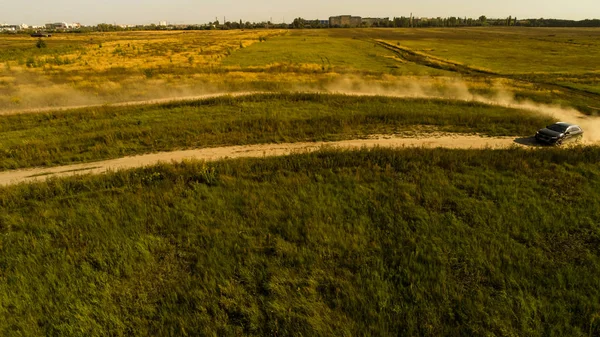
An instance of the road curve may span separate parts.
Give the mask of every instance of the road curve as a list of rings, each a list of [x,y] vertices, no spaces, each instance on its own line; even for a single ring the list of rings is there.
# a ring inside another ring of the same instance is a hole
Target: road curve
[[[263,144],[240,146],[234,146],[155,153],[87,163],[47,168],[33,168],[0,172],[0,187],[25,182],[42,181],[50,177],[60,177],[84,174],[99,174],[104,172],[135,168],[153,165],[162,162],[180,161],[190,159],[212,161],[229,158],[283,156],[293,153],[310,152],[327,147],[346,149],[366,147],[411,147],[465,149],[504,148],[515,146],[528,146],[527,139],[516,142],[514,137],[483,137],[475,135],[453,134],[414,138],[406,138],[390,135],[374,135],[365,139],[349,140],[333,142],[308,142],[273,144]]]

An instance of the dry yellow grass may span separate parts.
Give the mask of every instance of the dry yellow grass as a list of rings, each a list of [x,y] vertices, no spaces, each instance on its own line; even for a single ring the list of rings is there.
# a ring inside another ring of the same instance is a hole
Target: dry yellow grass
[[[45,51],[32,48],[36,41],[28,37],[0,36],[0,46],[21,51],[19,56],[5,56],[4,67],[0,67],[0,88],[5,95],[0,95],[0,108],[8,109],[109,102],[196,93],[211,92],[222,90],[223,77],[220,73],[230,70],[221,68],[222,59],[238,50],[286,33],[281,30],[252,30],[248,31],[202,31],[95,33],[82,35],[72,34],[58,34],[47,40],[48,47]],[[239,73],[229,77],[238,81],[244,81],[244,76]],[[253,81],[253,73],[246,81]]]
[[[521,91],[543,102],[551,102],[561,94],[554,89],[535,87],[536,75],[532,73],[532,82],[497,77],[493,78],[471,76],[427,66],[405,59],[369,40],[357,39],[355,30],[313,30],[307,31],[266,30],[226,31],[168,31],[74,34],[58,34],[47,40],[48,49],[35,48],[36,39],[25,36],[0,35],[0,110],[8,110],[55,106],[110,103],[234,91],[328,90],[342,92],[390,93],[408,96],[425,94],[468,97],[469,91],[479,94],[492,94],[503,91]],[[565,74],[557,77],[555,81],[586,90],[596,90],[591,76],[579,77]],[[430,60],[464,65],[481,70],[486,68],[436,54],[427,46],[413,51]],[[361,30],[394,44],[401,37],[405,39],[404,30]],[[595,101],[587,99],[578,105],[597,106]],[[427,31],[417,42],[424,43],[431,32]],[[568,94],[562,93],[561,104],[570,101]],[[461,49],[472,54],[477,50]]]

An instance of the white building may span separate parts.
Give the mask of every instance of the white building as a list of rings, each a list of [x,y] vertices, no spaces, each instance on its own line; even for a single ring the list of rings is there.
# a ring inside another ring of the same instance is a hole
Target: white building
[[[2,24],[0,24],[0,32],[5,31],[14,31],[16,30],[16,26],[12,25]]]

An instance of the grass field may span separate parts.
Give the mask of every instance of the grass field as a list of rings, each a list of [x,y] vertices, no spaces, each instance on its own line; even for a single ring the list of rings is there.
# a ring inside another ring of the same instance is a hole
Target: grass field
[[[247,47],[284,33],[278,30],[261,31],[154,32],[103,33],[83,34],[59,34],[45,40],[48,48],[36,49],[36,39],[23,36],[0,36],[0,63],[4,63],[0,75],[0,92],[6,95],[0,105],[9,108],[36,106],[81,104],[149,98],[168,95],[181,95],[187,92],[209,92],[220,89],[210,87],[222,79],[214,75],[220,73],[221,60],[239,49]]]
[[[250,144],[351,139],[376,134],[391,134],[395,133],[422,134],[437,132],[477,133],[492,136],[530,136],[542,125],[551,124],[552,118],[527,111],[477,103],[441,100],[309,94],[261,94],[242,97],[226,97],[197,101],[141,106],[88,108],[70,111],[0,116],[0,170],[39,166],[48,166],[122,157],[122,156],[180,149]]]
[[[360,82],[369,87],[401,86],[410,83],[414,86],[442,86],[459,80],[472,92],[488,92],[492,95],[501,90],[512,92],[525,99],[571,106],[590,114],[600,113],[600,76],[596,67],[599,29],[474,28],[470,29],[369,29],[211,31],[193,32],[143,32],[76,34],[60,34],[47,40],[48,48],[40,49],[35,47],[36,40],[28,37],[0,35],[0,110],[113,102],[228,91],[317,89],[328,90],[348,81]],[[377,41],[384,41],[422,56],[418,58],[409,58],[381,46]],[[435,66],[428,61],[435,60],[465,66],[457,69]],[[490,74],[474,74],[469,69],[484,70]],[[493,85],[501,80],[502,88]]]
[[[386,335],[461,336],[486,335],[543,336],[597,336],[600,332],[600,236],[598,147],[567,151],[553,149],[539,151],[513,150],[458,151],[442,150],[375,150],[323,152],[262,160],[240,160],[206,164],[195,161],[103,175],[0,188],[0,331],[4,335],[228,335],[285,336],[312,335]]]
[[[454,61],[502,74],[554,73],[563,74],[583,74],[598,73],[597,63],[598,59],[597,55],[600,51],[600,29],[582,29],[510,28],[506,29],[498,28],[484,28],[464,29],[385,30],[367,31],[370,37],[397,42],[414,50],[423,52],[440,58]]]
[[[237,52],[222,61],[223,66],[240,66],[244,71],[256,70],[271,70],[276,65],[302,68],[302,65],[317,72],[327,71],[342,74],[369,74],[373,75],[384,74],[414,76],[421,76],[428,75],[432,76],[449,75],[449,73],[419,65],[404,62],[393,53],[372,42],[354,38],[337,38],[324,33],[320,29],[311,31],[292,31],[285,35],[274,38],[268,43],[260,44]]]
[[[230,160],[208,163],[189,161],[124,171],[0,187],[0,336],[160,336],[164,335],[273,336],[600,336],[600,146],[580,146],[567,148],[485,150],[399,149],[330,150],[273,158]],[[479,28],[473,29],[391,29],[273,30],[59,34],[47,40],[47,48],[35,48],[36,38],[0,34],[0,170],[78,163],[160,151],[247,144],[353,139],[379,134],[477,133],[486,136],[529,136],[555,119],[542,114],[474,100],[507,104],[528,101],[571,107],[590,115],[600,114],[600,86],[597,67],[600,29],[564,29]],[[108,106],[103,103],[211,93],[256,90],[276,92],[157,104]],[[70,110],[9,114],[9,110],[91,104],[100,105]],[[326,95],[310,91],[396,95],[405,97]]]

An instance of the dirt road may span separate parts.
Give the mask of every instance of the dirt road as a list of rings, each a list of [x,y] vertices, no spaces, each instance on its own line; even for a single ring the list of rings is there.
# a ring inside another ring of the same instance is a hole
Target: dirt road
[[[285,155],[296,152],[308,152],[317,150],[325,146],[341,148],[372,147],[376,146],[387,147],[421,147],[432,148],[436,147],[473,149],[490,148],[504,148],[512,146],[531,146],[531,139],[514,139],[514,137],[482,137],[474,135],[454,135],[431,135],[425,138],[406,138],[395,136],[377,135],[366,139],[335,142],[299,143],[279,144],[266,144],[243,146],[235,146],[149,154],[104,161],[49,168],[38,168],[0,172],[0,186],[32,181],[43,180],[49,177],[59,177],[80,174],[97,174],[112,170],[127,169],[151,165],[162,162],[180,161],[186,159],[194,159],[212,161],[227,158],[256,157]],[[585,116],[575,110],[529,103],[516,102],[512,100],[506,101],[491,101],[486,98],[472,96],[470,100],[528,110],[551,115],[562,120],[575,121],[585,129],[584,141],[589,144],[598,144],[600,140],[600,118]],[[222,93],[183,97],[175,97],[145,101],[128,102],[109,104],[109,106],[124,106],[144,104],[154,104],[167,102],[206,99],[227,95],[240,96],[265,93],[266,92],[238,92],[224,94]],[[31,113],[89,107],[94,105],[89,106],[35,109],[12,111],[0,111],[0,115],[8,114]],[[337,92],[349,95],[383,95],[395,97],[401,97],[401,95],[377,92],[345,92]]]
[[[228,158],[277,156],[300,152],[311,152],[326,147],[340,148],[344,149],[366,147],[414,147],[437,148],[435,147],[470,149],[495,148],[506,148],[512,146],[527,146],[528,139],[514,141],[514,137],[482,137],[474,135],[457,135],[441,135],[422,138],[404,138],[388,135],[375,135],[365,139],[330,142],[267,144],[222,147],[158,153],[135,156],[103,161],[48,168],[37,168],[0,172],[0,185],[5,185],[44,180],[50,177],[60,177],[81,174],[98,174],[110,171],[140,167],[156,164],[162,162],[181,161],[185,159],[193,159],[211,161]]]

